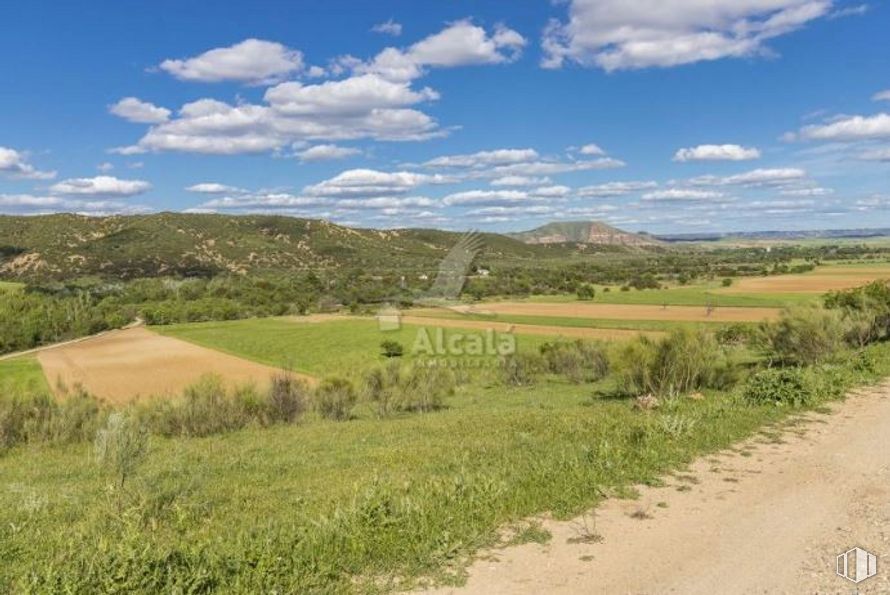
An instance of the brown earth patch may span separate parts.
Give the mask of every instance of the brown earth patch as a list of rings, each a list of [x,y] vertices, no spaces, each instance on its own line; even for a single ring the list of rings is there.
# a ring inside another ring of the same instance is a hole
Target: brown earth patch
[[[629,320],[674,321],[697,322],[754,322],[777,319],[782,311],[777,308],[728,307],[717,306],[710,313],[705,306],[680,306],[605,304],[583,303],[533,303],[501,302],[462,307],[460,310],[469,313],[486,313],[510,315],[564,317],[579,318]]]
[[[716,290],[721,293],[822,293],[853,288],[861,286],[875,280],[890,278],[890,268],[869,267],[856,269],[842,268],[833,271],[829,268],[819,269],[813,273],[744,278],[736,280],[731,287]]]
[[[111,403],[120,404],[142,397],[176,395],[208,373],[216,374],[231,384],[254,383],[262,389],[279,369],[256,363],[169,337],[158,335],[144,328],[132,328],[104,334],[88,340],[44,350],[37,357],[51,386],[58,392],[59,379],[67,388],[80,384],[90,393]]]

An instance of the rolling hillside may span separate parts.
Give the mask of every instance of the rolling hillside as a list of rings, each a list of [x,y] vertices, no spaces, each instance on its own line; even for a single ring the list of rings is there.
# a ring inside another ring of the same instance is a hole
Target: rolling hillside
[[[455,245],[461,234],[436,230],[395,230],[383,231],[347,228],[325,221],[276,216],[238,216],[203,214],[161,213],[142,216],[90,217],[68,214],[28,217],[0,216],[0,277],[7,279],[47,279],[89,275],[99,275],[126,278],[165,275],[212,275],[225,272],[244,273],[254,271],[316,269],[334,267],[353,267],[370,271],[397,268],[414,269],[433,266]],[[482,233],[484,244],[483,258],[485,262],[538,262],[544,259],[566,258],[580,252],[576,247],[565,245],[528,244],[504,235]]]

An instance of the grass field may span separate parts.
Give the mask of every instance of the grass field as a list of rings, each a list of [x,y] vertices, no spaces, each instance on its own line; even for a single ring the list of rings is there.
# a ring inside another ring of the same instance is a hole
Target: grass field
[[[19,290],[24,287],[24,284],[4,281],[0,281],[0,292],[5,291]]]
[[[621,291],[619,287],[610,286],[607,293],[604,286],[595,286],[596,295],[592,303],[613,304],[696,306],[767,307],[787,307],[802,304],[819,302],[818,296],[796,293],[739,293],[725,294],[717,292],[722,288],[719,283],[704,284],[656,289]],[[575,295],[531,296],[527,301],[534,302],[571,302],[578,301]],[[515,301],[515,297],[503,298]]]
[[[692,322],[648,320],[624,320],[555,316],[538,316],[507,314],[490,315],[475,313],[461,313],[444,310],[410,310],[405,313],[414,316],[450,320],[470,320],[543,326],[575,328],[622,329],[626,330],[662,332],[680,328],[692,328],[703,325],[716,327],[726,323],[714,322]]]
[[[318,376],[333,374],[347,374],[384,361],[379,344],[385,340],[399,341],[409,353],[421,327],[405,324],[399,331],[381,332],[375,319],[316,322],[302,322],[298,319],[274,318],[227,322],[174,325],[154,328],[157,332],[272,366],[283,367]],[[517,349],[535,349],[548,339],[541,336],[517,335]],[[455,334],[482,335],[482,331],[443,329],[445,338]],[[435,326],[429,326],[430,333],[434,332]]]
[[[597,395],[597,388],[551,381],[533,388],[463,387],[444,411],[381,420],[365,417],[346,423],[308,421],[299,425],[247,430],[201,439],[152,439],[148,461],[126,490],[109,489],[107,479],[93,461],[90,446],[21,448],[0,458],[0,527],[4,562],[0,567],[0,585],[25,586],[35,592],[115,590],[122,592],[159,592],[176,585],[184,591],[259,592],[371,592],[409,585],[414,577],[430,575],[457,581],[466,555],[497,540],[498,529],[548,511],[563,519],[612,494],[626,494],[633,483],[656,483],[660,474],[682,467],[696,456],[719,449],[787,415],[788,410],[771,405],[739,406],[732,394],[709,393],[705,400],[678,399],[669,407],[647,415],[634,410],[628,402]],[[882,356],[880,372],[887,373],[888,347],[882,344],[873,351]],[[532,531],[519,531],[519,539],[542,539]],[[345,325],[343,332],[356,332],[355,326]]]
[[[0,361],[0,394],[24,391],[35,391],[48,390],[48,386],[41,367],[36,358],[30,357],[22,357],[13,359]]]

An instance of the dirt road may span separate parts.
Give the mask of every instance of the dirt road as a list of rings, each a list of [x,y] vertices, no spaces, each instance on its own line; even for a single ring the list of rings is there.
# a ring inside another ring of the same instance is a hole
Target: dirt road
[[[761,436],[724,453],[698,461],[686,472],[668,478],[668,487],[640,489],[639,500],[609,500],[597,509],[595,516],[580,519],[570,522],[543,521],[553,536],[548,545],[530,544],[487,553],[471,566],[465,589],[442,588],[439,593],[521,594],[544,593],[627,594],[768,594],[890,593],[890,384],[852,396],[829,416],[813,416],[814,420],[782,434],[781,441]],[[857,545],[877,555],[877,575],[856,585],[836,575],[836,556]],[[592,533],[602,537],[598,543],[569,543]]]

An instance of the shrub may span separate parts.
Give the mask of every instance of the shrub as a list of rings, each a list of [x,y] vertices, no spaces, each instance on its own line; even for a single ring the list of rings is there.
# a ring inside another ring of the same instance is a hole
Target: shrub
[[[267,403],[268,421],[272,423],[292,423],[301,417],[306,407],[308,389],[306,383],[291,374],[285,373],[273,375],[267,395]]]
[[[715,333],[715,338],[720,345],[727,346],[738,346],[748,344],[754,341],[757,336],[757,328],[751,325],[744,323],[732,323],[718,329]]]
[[[523,353],[519,352],[502,357],[500,366],[503,383],[509,386],[529,386],[534,384],[538,375],[543,370],[543,363],[540,357],[535,354]]]
[[[252,387],[243,387],[230,395],[219,376],[209,374],[204,376],[195,384],[186,388],[181,397],[173,399],[156,399],[140,405],[137,410],[141,418],[152,431],[167,436],[188,436],[199,437],[243,428],[251,419],[250,410],[259,408],[250,405],[260,400]]]
[[[731,278],[723,278],[721,282],[722,287],[729,287],[733,284],[733,279]]]
[[[314,405],[317,412],[324,418],[339,421],[349,420],[357,400],[356,391],[350,381],[339,377],[332,377],[323,380],[315,390],[314,399]]]
[[[650,393],[659,396],[667,396],[686,393],[703,388],[725,388],[735,383],[737,375],[736,368],[731,365],[722,349],[718,346],[712,334],[700,330],[696,331],[682,329],[673,331],[666,337],[656,340],[643,336],[622,346],[619,350],[616,365],[620,385],[627,394],[635,396]]]
[[[404,348],[402,344],[393,340],[386,340],[381,343],[382,354],[386,357],[389,358],[401,357],[404,353]]]
[[[756,404],[772,403],[802,406],[811,403],[815,395],[812,385],[808,380],[800,368],[774,368],[760,371],[749,377],[742,392],[744,398],[750,402]]]
[[[456,383],[455,375],[449,370],[434,366],[426,366],[418,364],[405,368],[399,362],[392,362],[387,366],[375,368],[365,374],[362,384],[363,395],[377,406],[379,416],[385,416],[394,411],[406,411],[427,412],[442,408],[446,397],[453,394]]]
[[[569,380],[576,383],[597,381],[605,377],[609,369],[609,362],[605,348],[599,344],[579,340],[571,342],[565,341],[548,342],[539,347],[546,369],[552,373],[566,376]]]
[[[576,293],[579,300],[589,301],[594,299],[595,295],[595,288],[591,285],[586,283],[578,286]]]
[[[762,347],[766,352],[767,356],[780,363],[791,365],[810,365],[827,360],[835,355],[843,348],[846,329],[839,313],[816,308],[801,308],[793,310],[786,310],[776,323],[767,323],[761,326]]]
[[[109,417],[105,426],[97,433],[95,441],[95,452],[97,462],[104,467],[116,477],[118,485],[123,488],[126,479],[132,475],[147,453],[148,447],[148,433],[132,414],[124,412],[114,412]]]

